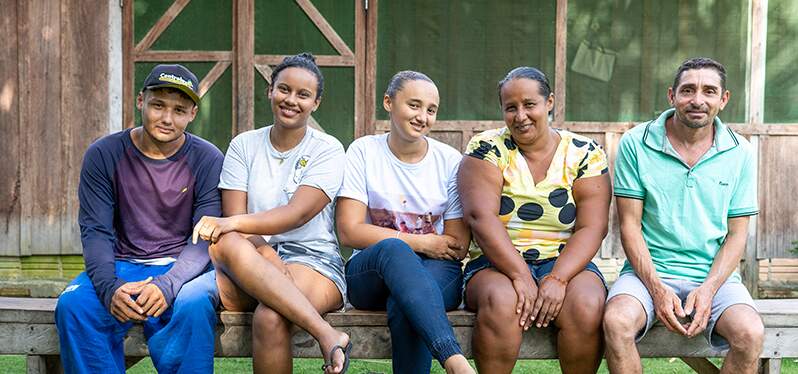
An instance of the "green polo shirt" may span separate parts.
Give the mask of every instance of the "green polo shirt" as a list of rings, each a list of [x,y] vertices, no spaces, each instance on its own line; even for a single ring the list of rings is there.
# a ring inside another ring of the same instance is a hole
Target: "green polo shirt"
[[[712,147],[692,168],[688,167],[671,145],[665,133],[665,122],[675,111],[670,108],[655,120],[638,125],[623,135],[615,162],[614,196],[643,200],[642,233],[656,269],[660,277],[682,279],[698,282],[704,281],[728,232],[728,218],[758,214],[755,152],[749,142],[726,126],[717,117],[714,123],[715,135]],[[627,259],[621,273],[633,272]],[[739,275],[735,272],[729,279],[739,280]]]

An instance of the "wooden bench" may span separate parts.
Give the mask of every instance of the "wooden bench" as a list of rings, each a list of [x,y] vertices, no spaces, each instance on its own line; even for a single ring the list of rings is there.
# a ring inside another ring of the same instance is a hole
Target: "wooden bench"
[[[27,355],[28,373],[60,372],[58,339],[54,322],[55,299],[0,297],[0,354]],[[758,305],[766,326],[766,336],[762,356],[762,371],[768,373],[780,373],[781,357],[798,357],[798,299],[757,300]],[[343,313],[329,313],[326,318],[333,326],[348,333],[354,343],[352,358],[390,358],[390,342],[386,313],[357,311],[348,311]],[[712,350],[702,337],[690,339],[673,334],[660,325],[656,325],[638,346],[642,357],[679,357],[699,373],[710,373],[719,371],[706,357],[723,357],[725,352]],[[251,357],[251,314],[222,312],[217,326],[216,353],[218,357]],[[521,359],[556,359],[556,335],[553,329],[532,329],[525,334],[520,354]],[[471,337],[475,314],[465,311],[449,312],[449,318],[466,355],[471,356]],[[142,329],[139,324],[131,330],[125,342],[125,353],[131,365],[148,354]],[[295,357],[321,357],[316,342],[304,331],[293,337],[293,348]]]

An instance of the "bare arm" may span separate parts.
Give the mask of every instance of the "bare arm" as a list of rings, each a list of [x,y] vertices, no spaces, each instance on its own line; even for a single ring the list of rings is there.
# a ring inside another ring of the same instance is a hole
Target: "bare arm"
[[[423,253],[431,257],[462,260],[465,256],[470,238],[466,225],[460,219],[444,221],[444,235],[400,233],[399,231],[382,227],[365,222],[367,207],[363,202],[353,199],[342,197],[337,199],[336,212],[336,220],[340,241],[344,245],[356,248],[366,248],[385,239],[396,238],[403,240],[416,252]]]
[[[573,194],[577,209],[573,236],[569,238],[564,249],[557,259],[550,275],[543,278],[539,284],[538,295],[532,314],[537,323],[537,327],[545,327],[559,315],[565,296],[567,282],[583,270],[588,262],[593,258],[607,233],[608,218],[611,190],[609,178],[607,174],[575,180],[573,187]]]
[[[287,204],[262,212],[233,215],[223,218],[205,216],[194,227],[193,242],[200,238],[216,243],[221,234],[234,231],[244,234],[271,235],[283,233],[299,227],[308,222],[324,208],[330,201],[329,197],[320,189],[313,187],[302,185],[296,191]],[[246,192],[224,191],[223,196],[223,214],[238,212],[246,212]],[[243,200],[239,194],[244,194]]]
[[[532,324],[532,310],[537,294],[537,287],[526,264],[512,243],[506,230],[499,218],[501,192],[503,184],[503,179],[500,170],[489,162],[466,156],[462,160],[458,174],[458,182],[460,198],[462,202],[465,222],[471,229],[475,239],[491,263],[502,273],[510,279],[517,296],[516,313],[520,315],[519,323],[524,329],[528,329]]]
[[[573,195],[577,209],[576,214],[576,220],[573,234],[568,240],[565,248],[559,256],[551,273],[563,280],[568,281],[582,271],[590,260],[595,256],[608,231],[608,220],[611,197],[611,186],[608,174],[579,179],[574,182],[573,189]]]
[[[701,286],[691,291],[686,300],[684,309],[686,314],[692,314],[694,310],[693,320],[687,330],[687,336],[696,336],[705,329],[711,314],[712,299],[717,291],[737,267],[746,247],[749,216],[728,218],[728,231],[725,241],[716,255],[707,277]]]
[[[685,317],[680,300],[671,289],[663,285],[657,274],[649,251],[642,234],[642,226],[643,200],[630,198],[616,197],[617,208],[620,221],[620,228],[622,244],[627,258],[636,274],[644,284],[653,298],[657,317],[669,330],[683,334],[688,332],[675,316]]]
[[[486,161],[467,156],[462,160],[458,176],[459,193],[463,207],[465,223],[470,227],[478,244],[490,261],[498,270],[512,279],[519,279],[532,280],[529,270],[522,258],[512,243],[504,225],[499,218],[500,203],[503,180],[500,170]]]
[[[748,230],[749,216],[728,218],[728,233],[724,242],[714,259],[713,264],[707,277],[703,284],[709,286],[714,294],[735,270],[739,264],[745,250],[748,234]]]

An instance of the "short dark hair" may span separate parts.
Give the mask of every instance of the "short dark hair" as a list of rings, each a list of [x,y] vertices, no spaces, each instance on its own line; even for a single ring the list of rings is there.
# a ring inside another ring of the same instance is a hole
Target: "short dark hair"
[[[698,57],[694,58],[691,58],[683,62],[679,67],[674,78],[673,84],[671,88],[675,91],[679,85],[682,75],[685,71],[701,69],[714,69],[718,74],[721,81],[721,88],[724,92],[726,89],[726,69],[722,64],[710,58],[704,57]]]
[[[499,96],[499,100],[501,104],[501,90],[505,84],[512,80],[523,78],[533,80],[539,83],[539,93],[546,98],[548,98],[552,92],[548,80],[543,72],[537,68],[525,66],[513,68],[502,80],[500,80],[497,87]]]
[[[324,78],[318,66],[315,61],[315,57],[309,52],[305,52],[284,58],[282,62],[273,69],[271,76],[271,84],[273,85],[280,72],[289,67],[298,67],[306,70],[314,74],[317,80],[317,88],[316,99],[322,97],[324,86]]]
[[[391,79],[386,90],[385,94],[392,99],[395,98],[396,93],[401,90],[404,86],[405,82],[410,81],[419,80],[429,82],[434,85],[434,82],[426,75],[422,73],[416,71],[404,70],[406,71],[401,71],[395,74]]]

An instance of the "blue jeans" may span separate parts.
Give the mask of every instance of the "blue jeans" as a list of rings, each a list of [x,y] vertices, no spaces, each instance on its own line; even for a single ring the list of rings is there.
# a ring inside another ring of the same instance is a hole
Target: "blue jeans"
[[[159,318],[151,317],[142,323],[153,363],[159,373],[213,373],[213,361],[218,294],[214,271],[209,271],[183,285],[174,302]],[[62,365],[66,373],[125,373],[124,339],[133,322],[122,323],[115,319],[100,301],[88,275],[84,272],[71,282],[59,297],[55,312],[55,317],[60,343]],[[172,265],[161,266],[138,264],[116,260],[115,267],[117,276],[128,281],[136,281],[160,275],[169,270]]]
[[[389,328],[391,333],[393,373],[430,373],[432,356],[441,363],[453,355],[462,353],[446,314],[447,310],[457,309],[461,301],[462,275],[460,262],[434,259],[416,253],[403,241],[396,239],[386,239],[360,252],[349,260],[346,266],[346,277],[349,302],[358,309],[371,310],[387,310]]]

